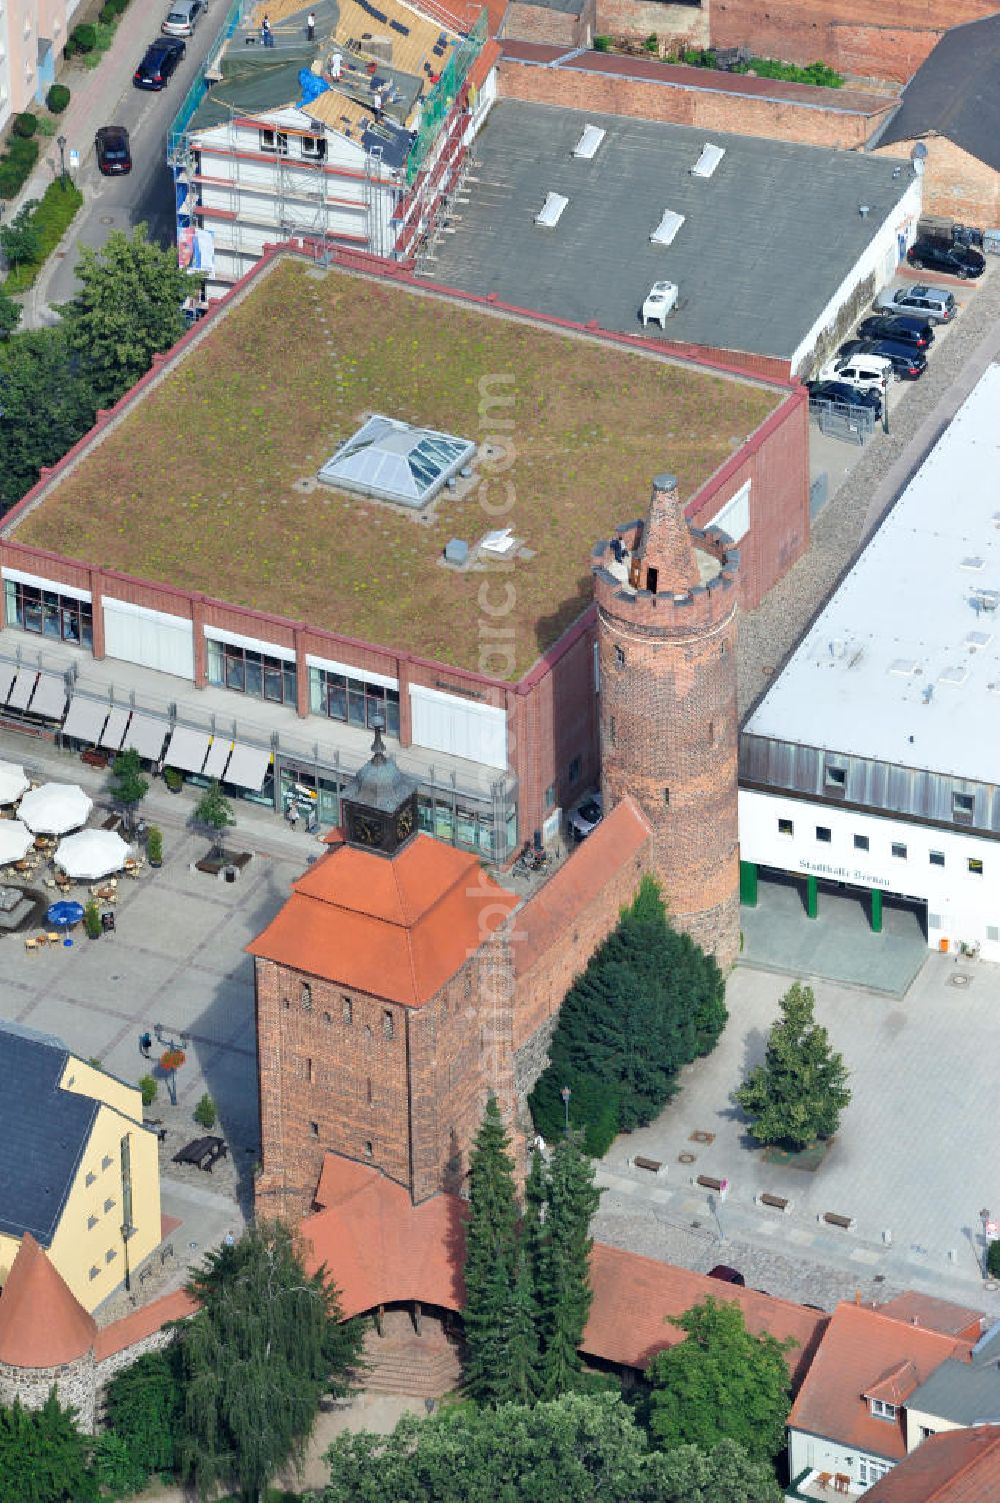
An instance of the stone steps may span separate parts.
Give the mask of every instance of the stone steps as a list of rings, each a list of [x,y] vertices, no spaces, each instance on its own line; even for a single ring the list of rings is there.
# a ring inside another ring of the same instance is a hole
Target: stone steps
[[[372,1334],[366,1339],[364,1357],[367,1367],[361,1378],[361,1385],[366,1392],[394,1394],[425,1398],[438,1398],[458,1387],[461,1374],[461,1363],[457,1349],[439,1338],[423,1342],[415,1335],[403,1342],[388,1335],[385,1339]]]

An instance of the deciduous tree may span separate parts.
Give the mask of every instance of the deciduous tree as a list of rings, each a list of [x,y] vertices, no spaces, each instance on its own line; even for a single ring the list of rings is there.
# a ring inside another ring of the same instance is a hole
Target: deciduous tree
[[[0,343],[0,512],[5,512],[38,480],[40,467],[54,464],[93,424],[97,404],[79,358],[70,351],[63,329],[57,327],[17,335]]]
[[[12,1408],[0,1407],[0,1496],[22,1503],[93,1503],[97,1496],[97,1483],[90,1466],[92,1442],[77,1429],[75,1411],[61,1406],[54,1387],[40,1410],[25,1409],[16,1398]]]
[[[814,1141],[832,1136],[852,1096],[847,1086],[848,1072],[840,1053],[833,1050],[826,1029],[815,1022],[813,989],[796,982],[780,1000],[781,1015],[770,1031],[764,1062],[751,1073],[744,1085],[734,1093],[734,1098],[751,1120],[753,1135],[762,1143],[784,1143],[801,1148]]]
[[[211,831],[213,838],[213,854],[218,853],[221,849],[222,834],[225,829],[234,825],[235,820],[230,803],[222,793],[218,780],[213,780],[204,792],[195,808],[194,820]]]
[[[785,1424],[790,1404],[790,1376],[784,1353],[796,1344],[792,1338],[782,1343],[769,1334],[756,1336],[748,1332],[739,1303],[709,1298],[669,1322],[687,1333],[687,1339],[656,1354],[650,1365],[649,1426],[655,1441],[667,1451],[689,1443],[707,1452],[725,1438],[737,1441],[751,1458],[767,1462],[777,1455],[785,1443]]]
[[[112,1379],[106,1394],[107,1421],[111,1432],[120,1440],[136,1469],[142,1473],[143,1481],[154,1473],[172,1472],[176,1464],[176,1451],[183,1400],[179,1344],[175,1342],[164,1350],[147,1353]]]
[[[221,1485],[236,1490],[243,1503],[259,1503],[269,1480],[282,1465],[299,1464],[323,1395],[347,1393],[359,1358],[362,1331],[356,1322],[343,1323],[336,1289],[325,1268],[307,1275],[303,1251],[291,1229],[280,1222],[259,1223],[234,1244],[209,1254],[187,1288],[202,1306],[180,1332],[184,1398],[178,1452],[182,1473],[206,1499]]]
[[[113,798],[125,808],[130,826],[134,816],[135,810],[148,791],[150,781],[143,775],[140,754],[133,748],[129,748],[116,753],[111,775],[111,789]]]

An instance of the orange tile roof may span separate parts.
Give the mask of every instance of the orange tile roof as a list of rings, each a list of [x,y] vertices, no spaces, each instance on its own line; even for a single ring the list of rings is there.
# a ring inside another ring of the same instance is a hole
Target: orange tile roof
[[[635,803],[627,796],[607,816],[587,839],[524,906],[515,921],[516,942],[514,948],[516,971],[519,976],[524,975],[578,917],[581,911],[610,880],[616,879],[627,862],[634,859],[637,887],[643,868],[641,857],[650,839],[650,829]]]
[[[266,929],[248,947],[248,952],[340,984],[416,1008],[428,1002],[520,901],[483,871],[477,858],[420,833],[392,859],[342,843],[332,843],[326,854],[294,885],[292,895]]]
[[[873,1416],[863,1395],[904,1361],[912,1364],[918,1386],[943,1362],[952,1357],[968,1360],[972,1345],[951,1336],[913,1326],[858,1304],[842,1302],[835,1311],[789,1416],[788,1426],[892,1459],[906,1454],[901,1415],[895,1423]]]
[[[983,1332],[986,1318],[982,1312],[916,1291],[906,1291],[891,1300],[871,1307],[877,1309],[882,1314],[921,1327],[975,1342]]]
[[[73,1361],[89,1351],[97,1335],[97,1324],[76,1298],[33,1236],[25,1232],[0,1297],[0,1363],[25,1368],[51,1368]]]
[[[413,1300],[455,1311],[461,1309],[465,1203],[455,1196],[440,1193],[418,1206],[412,1206],[407,1192],[373,1168],[327,1154],[316,1197],[324,1209],[306,1218],[300,1228],[312,1247],[312,1266],[326,1262],[340,1290],[344,1314],[351,1316],[394,1301]],[[595,1242],[591,1265],[594,1298],[582,1348],[587,1355],[642,1369],[656,1351],[685,1339],[682,1332],[664,1322],[667,1315],[681,1313],[709,1295],[741,1304],[750,1331],[795,1337],[800,1345],[787,1357],[794,1376],[799,1376],[811,1358],[827,1320],[825,1315],[749,1290],[723,1285],[705,1276]]]
[[[864,1390],[863,1398],[868,1399],[878,1399],[897,1407],[901,1406],[919,1385],[916,1368],[911,1360],[905,1359],[892,1366]]]
[[[198,1304],[183,1290],[178,1290],[160,1297],[101,1330],[98,1334],[95,1345],[95,1357],[100,1361],[152,1335],[170,1322],[188,1317],[196,1311]]]
[[[693,1271],[595,1242],[591,1262],[591,1280],[594,1296],[582,1348],[589,1354],[622,1364],[644,1369],[655,1352],[686,1340],[685,1333],[667,1322],[667,1317],[680,1315],[709,1296],[741,1306],[748,1330],[755,1335],[768,1333],[781,1340],[792,1336],[798,1344],[786,1356],[794,1381],[800,1381],[815,1353],[828,1320],[825,1314],[751,1290],[726,1284]]]
[[[995,1426],[979,1426],[971,1428],[940,1433],[926,1440],[865,1494],[865,1503],[987,1503],[1000,1497],[1000,1430]]]

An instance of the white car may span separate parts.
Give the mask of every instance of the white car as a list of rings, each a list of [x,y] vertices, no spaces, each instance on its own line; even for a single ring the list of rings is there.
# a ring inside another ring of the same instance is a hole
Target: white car
[[[204,7],[202,0],[177,0],[161,25],[161,32],[167,36],[186,37],[191,36]]]
[[[839,357],[829,361],[820,369],[818,380],[823,381],[838,381],[846,383],[860,390],[870,390],[883,391],[893,374],[892,362],[885,357],[872,354],[857,353],[846,358]]]
[[[642,317],[643,327],[652,322],[657,322],[664,330],[667,316],[677,304],[679,290],[677,285],[666,279],[654,282],[642,306]]]

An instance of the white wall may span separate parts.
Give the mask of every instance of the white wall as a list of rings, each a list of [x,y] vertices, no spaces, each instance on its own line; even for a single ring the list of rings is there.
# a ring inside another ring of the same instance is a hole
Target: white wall
[[[105,655],[194,681],[193,623],[187,619],[142,607],[105,596],[103,602]]]
[[[934,949],[946,938],[952,951],[962,943],[979,943],[983,958],[1000,961],[1000,843],[957,830],[942,829],[841,808],[835,805],[740,789],[739,800],[740,859],[772,867],[800,876],[810,875],[928,902],[928,944]],[[832,835],[829,844],[816,839],[816,827],[827,827]],[[969,872],[969,859],[983,862],[982,876]],[[778,820],[792,821],[792,835],[779,833]],[[944,866],[930,864],[931,851],[944,854]],[[855,848],[854,836],[867,837],[869,850]],[[895,842],[906,847],[905,859],[891,854]]]
[[[860,284],[874,272],[876,293],[890,282],[899,264],[897,234],[904,233],[908,246],[915,238],[917,221],[921,213],[922,197],[922,177],[915,176],[909,187],[880,226],[866,249],[797,347],[791,358],[791,368],[794,374],[803,359],[811,353],[819,336],[834,320],[840,309]]]
[[[807,1470],[849,1475],[855,1487],[861,1485],[860,1477],[862,1469],[860,1465],[862,1457],[886,1465],[886,1458],[878,1457],[866,1452],[860,1453],[836,1441],[789,1429],[789,1475],[793,1480]]]
[[[413,745],[480,763],[503,770],[507,769],[507,732],[505,711],[413,684],[410,688],[411,710],[411,739]]]

